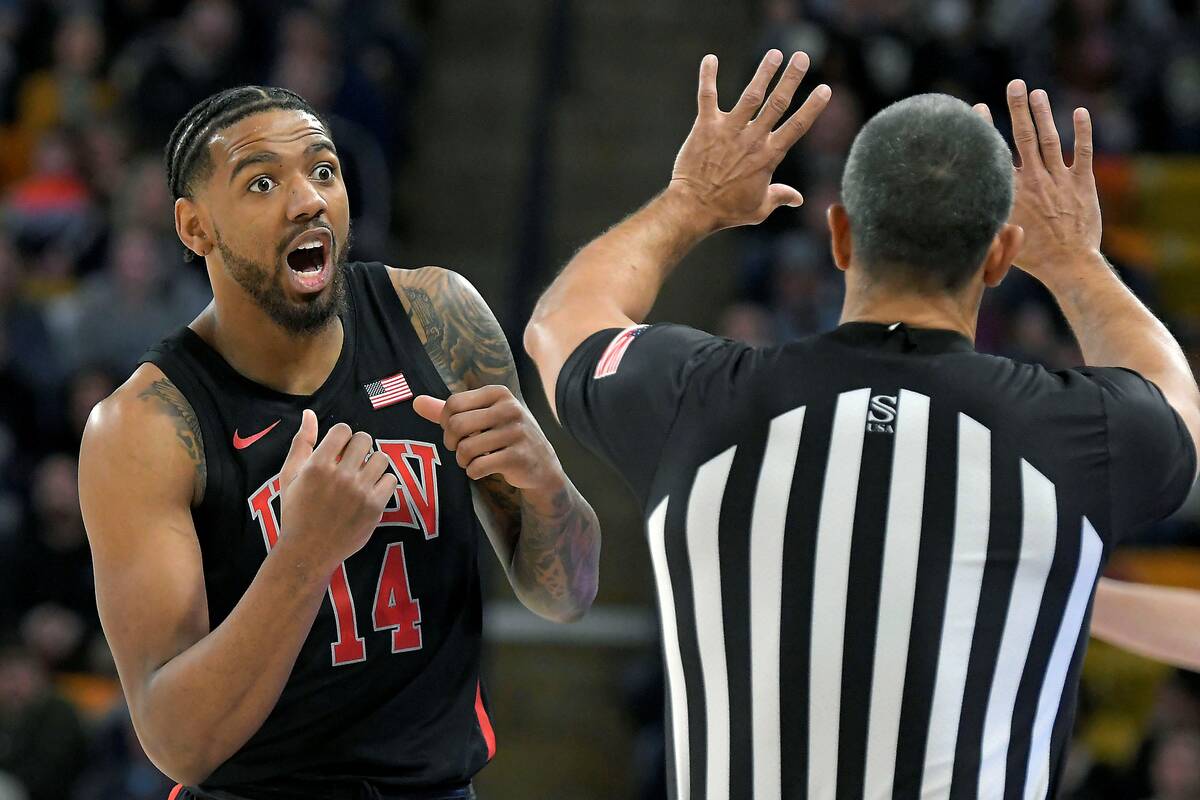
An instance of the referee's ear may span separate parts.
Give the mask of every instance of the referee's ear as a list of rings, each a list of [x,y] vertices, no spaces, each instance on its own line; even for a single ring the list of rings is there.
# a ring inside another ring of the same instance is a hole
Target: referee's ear
[[[849,217],[844,206],[839,203],[833,203],[827,210],[827,221],[831,236],[831,245],[834,262],[839,270],[844,271],[848,269],[850,265],[852,250],[852,242]]]
[[[985,257],[983,265],[983,279],[987,287],[995,287],[1004,279],[1019,253],[1024,237],[1024,229],[1017,225],[1006,223],[997,233],[993,240]]]

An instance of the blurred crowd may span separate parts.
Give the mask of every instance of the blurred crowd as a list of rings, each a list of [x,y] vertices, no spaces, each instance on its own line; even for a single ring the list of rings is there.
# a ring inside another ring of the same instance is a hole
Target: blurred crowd
[[[76,482],[79,438],[91,408],[131,372],[146,346],[195,316],[211,299],[202,261],[183,262],[160,153],[174,125],[193,104],[221,88],[248,83],[286,86],[306,97],[332,124],[346,170],[359,252],[380,252],[401,223],[393,213],[392,190],[409,151],[411,107],[422,64],[423,33],[434,4],[385,0],[315,0],[311,2],[203,0],[0,0],[0,800],[64,800],[68,798],[164,799],[170,786],[142,754],[120,701],[110,656],[101,636]],[[336,23],[352,11],[356,25]]]
[[[76,489],[78,441],[90,409],[132,370],[145,347],[196,314],[210,299],[202,262],[183,262],[160,152],[175,122],[198,100],[230,84],[259,83],[285,86],[301,93],[331,121],[347,176],[359,257],[395,252],[389,237],[405,229],[392,198],[412,145],[412,108],[424,61],[422,45],[435,0],[255,0],[0,0],[0,800],[162,799],[171,786],[144,757],[124,710],[96,615],[90,561]],[[754,343],[780,342],[837,324],[842,283],[830,260],[823,211],[837,197],[842,161],[861,122],[890,101],[921,91],[943,91],[1002,110],[1004,81],[1018,75],[1049,91],[1061,120],[1077,104],[1092,109],[1100,155],[1117,160],[1145,154],[1200,154],[1200,3],[1188,0],[767,0],[758,6],[762,32],[753,51],[805,49],[814,59],[813,78],[833,85],[834,99],[823,118],[781,169],[780,179],[804,188],[806,206],[744,234],[738,300],[722,314],[721,332]],[[1117,775],[1081,744],[1071,758],[1073,798],[1200,798],[1200,693],[1193,675],[1163,683],[1155,716],[1134,767]],[[979,332],[979,348],[1057,367],[1079,364],[1081,358],[1051,300],[1034,282],[1015,274],[987,298]],[[1129,284],[1157,310],[1162,290],[1151,264],[1117,260]],[[1195,508],[1153,534],[1167,541],[1200,541]],[[662,702],[656,669],[632,683],[633,708]],[[1200,319],[1167,316],[1200,361]],[[639,720],[661,744],[661,713]],[[653,751],[638,771],[660,772],[663,758]]]

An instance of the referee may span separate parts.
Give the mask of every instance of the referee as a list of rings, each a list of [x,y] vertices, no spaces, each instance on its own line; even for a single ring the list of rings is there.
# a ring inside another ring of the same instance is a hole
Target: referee
[[[831,92],[819,85],[793,115],[781,122],[809,62],[795,53],[769,97],[765,96],[783,55],[771,50],[730,113],[717,108],[715,56],[701,61],[698,116],[663,193],[579,252],[540,300],[524,338],[564,427],[623,474],[644,509],[661,615],[668,686],[671,784],[679,799],[1052,798],[1062,775],[1094,587],[1111,549],[1122,537],[1174,510],[1195,478],[1200,396],[1177,342],[1125,287],[1100,255],[1101,219],[1092,172],[1090,116],[1074,111],[1074,164],[1065,166],[1047,97],[1014,80],[1007,91],[1021,167],[985,115],[945,95],[914,96],[880,112],[858,134],[845,165],[841,204],[828,210],[834,259],[847,281],[842,323],[836,330],[778,347],[754,348],[674,324],[641,325],[673,265],[703,238],[719,229],[760,222],[777,207],[802,202],[795,188],[770,183],[772,170],[821,113]],[[1056,372],[973,351],[981,294],[1002,280],[1013,262],[1050,288],[1075,332],[1089,367]]]

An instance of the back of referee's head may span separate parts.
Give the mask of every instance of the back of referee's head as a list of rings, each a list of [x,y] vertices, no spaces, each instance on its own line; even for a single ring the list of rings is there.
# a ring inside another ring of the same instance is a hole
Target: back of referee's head
[[[856,266],[866,281],[885,290],[912,291],[924,294],[962,291],[983,269],[994,246],[1004,251],[1010,231],[998,238],[1010,214],[1014,193],[1013,170],[1010,150],[996,129],[960,100],[941,94],[922,94],[899,101],[880,111],[862,128],[853,143],[842,175],[842,205],[831,208],[830,217],[840,267]],[[851,252],[838,254],[839,236]],[[985,270],[984,281],[995,283],[992,272]]]

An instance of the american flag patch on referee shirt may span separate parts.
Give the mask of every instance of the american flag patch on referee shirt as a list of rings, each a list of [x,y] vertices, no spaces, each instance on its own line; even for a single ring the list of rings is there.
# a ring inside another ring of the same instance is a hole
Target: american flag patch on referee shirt
[[[364,384],[364,388],[370,400],[373,409],[377,410],[411,398],[413,394],[403,373],[399,372],[392,376],[386,377],[368,384]]]
[[[625,353],[634,339],[646,329],[649,325],[639,325],[624,330],[616,336],[604,351],[597,365],[594,375],[594,379],[598,379],[612,375],[616,372]]]

